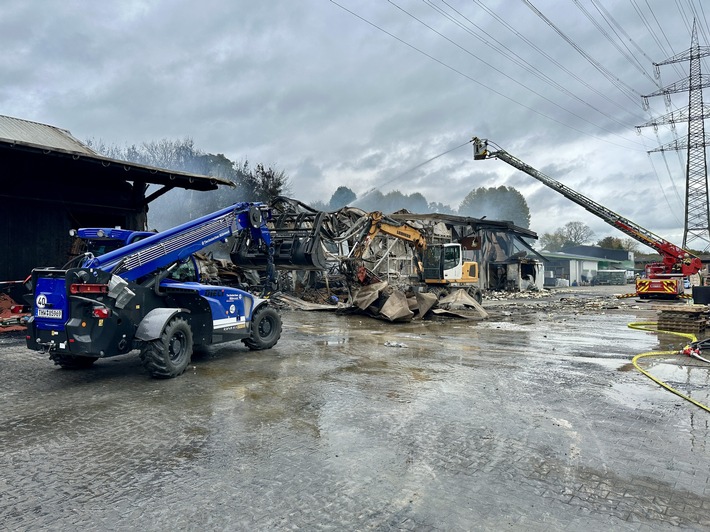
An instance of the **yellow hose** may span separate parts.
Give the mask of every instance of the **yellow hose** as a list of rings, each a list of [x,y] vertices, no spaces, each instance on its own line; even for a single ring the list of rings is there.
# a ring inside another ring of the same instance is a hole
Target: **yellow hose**
[[[710,407],[707,406],[685,395],[649,373],[638,365],[637,362],[640,358],[658,356],[678,355],[678,351],[656,351],[638,354],[632,359],[632,363],[636,369],[661,386],[669,391],[690,402],[708,412],[710,412]],[[688,333],[682,333],[674,331],[657,330],[657,322],[636,322],[627,324],[629,328],[651,332],[656,332],[675,335],[689,339],[691,343],[697,341],[696,335]]]

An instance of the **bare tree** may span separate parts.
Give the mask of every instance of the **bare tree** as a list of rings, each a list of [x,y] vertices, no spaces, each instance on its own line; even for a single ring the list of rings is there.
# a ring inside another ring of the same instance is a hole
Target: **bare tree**
[[[567,241],[567,245],[582,245],[589,242],[594,235],[594,231],[588,226],[582,222],[578,221],[570,221],[562,228]]]
[[[588,226],[582,222],[577,221],[567,222],[567,224],[551,233],[546,233],[541,236],[539,240],[540,247],[549,251],[558,251],[566,247],[582,245],[589,242],[594,235],[593,230]]]
[[[216,190],[208,191],[176,190],[159,198],[152,203],[149,218],[151,224],[161,230],[203,215],[238,201],[261,201],[268,202],[276,196],[288,194],[290,188],[289,179],[284,172],[258,163],[253,170],[247,161],[235,163],[222,154],[210,154],[198,149],[190,137],[180,140],[163,139],[124,147],[116,146],[108,146],[102,141],[90,140],[86,143],[97,152],[113,158],[161,168],[223,178],[233,182],[235,187],[221,187]]]
[[[566,238],[561,228],[558,228],[555,232],[551,233],[545,233],[539,238],[538,243],[541,249],[553,252],[561,250],[565,246]]]
[[[632,238],[623,238],[621,244],[622,242],[622,248],[628,251],[633,251],[631,252],[637,253],[639,250],[639,242]]]

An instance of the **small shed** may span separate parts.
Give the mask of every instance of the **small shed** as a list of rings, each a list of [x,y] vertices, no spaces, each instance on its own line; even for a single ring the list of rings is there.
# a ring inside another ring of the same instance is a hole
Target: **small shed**
[[[576,246],[563,248],[561,251],[565,253],[599,258],[599,269],[611,269],[634,270],[635,257],[633,251],[621,249],[612,249],[595,246],[580,245]]]
[[[36,266],[62,266],[68,258],[70,242],[69,229],[95,226],[116,227],[138,230],[146,229],[148,206],[151,201],[172,189],[213,190],[221,185],[233,186],[229,180],[162,169],[109,158],[98,154],[72,136],[69,131],[52,126],[0,115],[0,281],[22,280]],[[149,184],[161,187],[150,195],[146,195]]]
[[[551,252],[541,251],[540,254],[547,259],[547,263],[545,267],[545,286],[556,286],[562,283],[565,285],[583,285],[590,284],[597,275],[600,259],[596,257],[559,252]]]

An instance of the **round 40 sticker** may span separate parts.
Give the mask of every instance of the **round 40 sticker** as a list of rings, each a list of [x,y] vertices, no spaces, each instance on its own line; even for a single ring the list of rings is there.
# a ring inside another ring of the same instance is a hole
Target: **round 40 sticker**
[[[36,304],[38,308],[43,308],[45,307],[47,303],[47,299],[46,295],[42,294],[41,294],[37,296],[36,300]]]

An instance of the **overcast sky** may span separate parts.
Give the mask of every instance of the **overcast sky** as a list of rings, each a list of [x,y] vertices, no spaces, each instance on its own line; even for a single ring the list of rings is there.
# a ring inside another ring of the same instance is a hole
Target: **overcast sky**
[[[651,110],[644,111],[641,98],[688,75],[688,63],[661,67],[661,80],[654,80],[652,64],[689,49],[693,13],[698,16],[700,45],[708,45],[710,6],[699,0],[397,0],[129,1],[104,2],[4,0],[0,22],[0,113],[68,129],[75,137],[122,145],[164,139],[192,138],[201,150],[274,166],[291,177],[291,195],[304,201],[328,200],[338,185],[346,185],[362,196],[370,188],[422,193],[427,199],[457,207],[471,188],[510,185],[524,193],[531,210],[531,229],[542,235],[577,219],[590,225],[598,237],[623,235],[563,197],[501,161],[474,161],[470,144],[454,150],[474,136],[485,137],[532,166],[661,236],[682,244],[685,194],[684,153],[647,154],[647,150],[673,139],[670,128],[646,128],[640,137],[634,127],[666,112],[663,97],[650,98]],[[672,96],[673,109],[687,105],[687,93]]]

